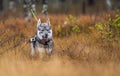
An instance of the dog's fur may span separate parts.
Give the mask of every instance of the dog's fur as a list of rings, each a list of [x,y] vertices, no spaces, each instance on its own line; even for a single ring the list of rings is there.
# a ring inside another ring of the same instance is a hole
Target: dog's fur
[[[39,53],[39,54],[41,57],[43,53],[47,53],[48,55],[52,55],[51,54],[53,50],[54,44],[52,38],[52,30],[50,26],[51,26],[50,23],[49,19],[46,23],[41,23],[40,19],[39,18],[37,25],[37,31],[35,37],[34,37],[30,39],[31,45],[31,52],[30,52],[32,56],[35,54],[35,51]]]

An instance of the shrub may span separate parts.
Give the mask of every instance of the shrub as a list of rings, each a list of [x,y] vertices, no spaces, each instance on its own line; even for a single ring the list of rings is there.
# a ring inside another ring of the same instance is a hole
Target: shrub
[[[76,34],[80,33],[80,28],[77,24],[77,20],[76,17],[72,16],[73,15],[68,15],[65,19],[65,21],[63,25],[59,25],[55,27],[54,32],[54,36],[61,37],[70,36],[72,34],[70,33],[75,33]]]
[[[114,19],[109,18],[109,20],[106,24],[104,23],[98,23],[97,22],[96,27],[98,31],[101,35],[101,38],[104,40],[111,41],[112,40],[116,40],[120,35],[120,15],[116,15]]]
[[[78,25],[76,25],[72,27],[72,32],[77,34],[80,33],[80,29]]]

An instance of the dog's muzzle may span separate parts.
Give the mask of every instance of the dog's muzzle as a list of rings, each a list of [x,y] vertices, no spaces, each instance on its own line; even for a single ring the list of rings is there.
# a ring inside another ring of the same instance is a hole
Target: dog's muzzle
[[[45,40],[48,38],[48,34],[46,34],[41,37]]]

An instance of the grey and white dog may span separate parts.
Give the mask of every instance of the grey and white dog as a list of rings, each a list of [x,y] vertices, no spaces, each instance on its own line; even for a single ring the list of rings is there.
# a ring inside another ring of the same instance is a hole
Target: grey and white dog
[[[35,51],[39,53],[38,54],[41,56],[44,54],[42,53],[47,53],[48,55],[52,55],[51,54],[53,51],[54,44],[52,38],[52,32],[51,25],[49,19],[48,20],[46,23],[41,23],[41,21],[39,18],[37,25],[37,31],[35,37],[34,37],[30,39],[31,45],[31,50],[30,54],[33,56],[35,53]]]

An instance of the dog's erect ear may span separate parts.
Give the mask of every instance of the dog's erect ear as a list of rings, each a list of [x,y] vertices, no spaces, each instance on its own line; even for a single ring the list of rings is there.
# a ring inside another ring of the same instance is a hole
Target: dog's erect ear
[[[49,18],[48,18],[47,22],[50,27],[50,22]]]
[[[39,19],[37,23],[37,27],[41,25],[41,20]]]

